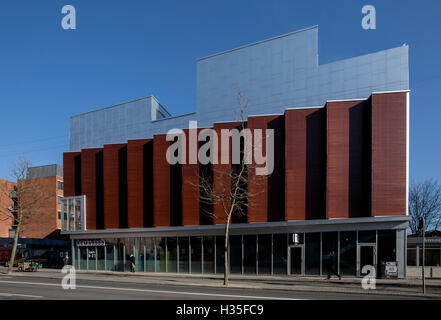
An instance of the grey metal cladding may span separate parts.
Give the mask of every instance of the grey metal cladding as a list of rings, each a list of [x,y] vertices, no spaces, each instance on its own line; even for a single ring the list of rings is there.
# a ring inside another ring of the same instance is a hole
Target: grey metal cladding
[[[409,90],[409,75],[408,46],[403,46],[326,64],[320,65],[318,59],[318,26],[306,29],[202,58],[197,60],[197,83],[196,112],[179,116],[172,117],[153,96],[71,117],[70,130],[70,151],[78,151],[84,148],[99,147],[107,143],[123,143],[130,139],[151,138],[155,134],[165,133],[171,128],[188,128],[188,120],[197,120],[199,127],[211,127],[214,122],[239,120],[237,97],[238,87],[249,100],[248,115],[283,113],[286,108],[294,108],[324,105],[327,100],[364,99],[368,98],[372,92],[405,90]]]
[[[30,167],[28,168],[26,178],[29,179],[43,178],[50,177],[63,177],[63,167],[59,165],[55,164],[51,164],[53,165],[38,166],[34,167]]]

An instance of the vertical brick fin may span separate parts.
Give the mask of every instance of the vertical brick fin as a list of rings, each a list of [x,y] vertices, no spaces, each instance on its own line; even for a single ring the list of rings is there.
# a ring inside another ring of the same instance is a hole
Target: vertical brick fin
[[[147,143],[151,141],[150,139],[146,139],[142,140],[129,140],[127,146],[127,174],[128,196],[128,228],[140,228],[144,227],[144,152],[144,148]]]
[[[119,228],[120,204],[120,198],[119,173],[120,169],[119,160],[119,155],[121,148],[125,147],[125,144],[112,144],[110,145],[104,145],[103,152],[103,163],[104,185],[104,226],[106,229]]]
[[[406,214],[406,174],[407,124],[407,92],[398,92],[396,93],[384,93],[372,95],[372,121],[373,125],[372,130],[372,216],[397,216]]]
[[[75,172],[75,196],[83,195],[82,194],[82,185],[81,180],[82,176],[81,171],[82,173],[81,160],[82,154],[78,154],[80,155],[75,156],[74,160]]]
[[[185,164],[182,164],[182,225],[200,225],[200,215],[205,214],[199,211],[199,163],[199,162],[196,156],[196,163],[190,163],[190,143],[196,143],[196,153],[198,150],[198,146],[197,133],[201,130],[195,129],[196,137],[196,141],[190,142],[189,129],[182,130],[184,131],[186,138],[186,155]]]
[[[154,187],[153,189],[154,195],[153,199],[154,203],[153,220],[154,226],[170,226],[170,166],[167,161],[166,156],[167,149],[170,145],[170,141],[166,141],[166,134],[154,135],[153,144],[153,179]]]
[[[240,130],[241,122],[227,122],[223,123],[215,123],[213,127],[217,134],[218,138],[218,147],[219,149],[217,163],[213,165],[213,189],[216,194],[221,194],[222,190],[226,190],[231,189],[231,180],[229,174],[232,169],[232,162],[231,147],[232,149],[231,137],[230,137],[228,146],[229,150],[229,158],[227,159],[225,158],[225,154],[221,155],[221,130],[223,129],[230,130],[236,128]],[[213,210],[216,217],[213,222],[215,224],[224,224],[225,213],[222,204],[216,203],[214,206]],[[227,202],[224,203],[227,208],[231,205]],[[228,162],[224,164],[221,161],[224,156],[224,162]]]
[[[326,218],[326,133],[325,110],[322,108],[309,108],[307,109],[300,109],[286,110],[285,117],[286,132],[285,137],[286,182],[285,187],[285,220],[299,220],[322,219]]]
[[[102,150],[97,148],[98,149],[83,149],[81,158],[82,176],[81,180],[82,182],[82,191],[86,198],[86,228],[90,230],[91,229],[97,229],[97,200],[96,161],[96,156]]]
[[[366,170],[369,170],[369,162],[370,156],[368,138],[369,129],[366,114],[368,113],[369,103],[364,100],[357,100],[353,101],[342,101],[330,102],[326,104],[327,122],[327,218],[345,218],[366,216],[368,211],[369,194]]]
[[[253,163],[249,170],[249,182],[248,186],[249,194],[248,217],[248,222],[256,222],[283,221],[285,217],[285,204],[283,187],[285,178],[284,175],[285,169],[284,138],[285,132],[284,115],[272,115],[270,116],[248,117],[248,128],[252,131],[253,137]],[[264,166],[255,163],[254,152],[262,153],[262,156],[267,157],[266,150],[266,141],[267,129],[272,129],[274,133],[274,166],[273,171],[269,176],[256,175],[255,168]],[[256,129],[262,129],[262,140],[259,141],[255,133]],[[262,151],[258,150],[257,145],[261,145]]]
[[[118,181],[119,190],[118,195],[119,193],[119,228],[128,228],[128,193],[127,170],[127,144],[125,144],[118,150],[118,177],[119,183]]]
[[[81,153],[79,152],[64,152],[63,155],[63,165],[64,187],[64,196],[66,197],[70,197],[75,196],[75,159],[76,157],[81,155]]]
[[[153,199],[154,193],[154,187],[153,180],[154,182],[153,171],[153,139],[149,139],[149,141],[143,147],[143,219],[144,227],[153,227],[154,225],[153,221],[154,203]]]
[[[103,149],[101,148],[99,152],[97,152],[95,157],[96,165],[96,229],[104,229],[104,182],[103,159]]]

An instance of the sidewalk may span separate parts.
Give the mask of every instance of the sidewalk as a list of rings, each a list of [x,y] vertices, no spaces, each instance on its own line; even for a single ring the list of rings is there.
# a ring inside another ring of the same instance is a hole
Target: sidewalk
[[[362,278],[355,278],[351,277],[340,280],[334,278],[327,280],[323,277],[265,276],[239,275],[230,275],[230,282],[229,287],[234,288],[242,288],[268,290],[285,290],[315,292],[329,292],[355,294],[423,297],[441,299],[441,279],[426,279],[426,295],[422,295],[421,283],[421,279],[376,279],[376,290],[364,290],[361,285]],[[223,287],[223,274],[213,274],[187,274],[153,273],[140,273],[101,271],[93,271],[77,270],[77,280],[84,280],[135,283],[155,284],[158,285],[166,283],[170,285],[185,286]],[[13,277],[27,276],[56,279],[61,279],[64,275],[60,270],[48,269],[41,269],[37,272],[14,272]],[[7,272],[0,267],[0,278]]]

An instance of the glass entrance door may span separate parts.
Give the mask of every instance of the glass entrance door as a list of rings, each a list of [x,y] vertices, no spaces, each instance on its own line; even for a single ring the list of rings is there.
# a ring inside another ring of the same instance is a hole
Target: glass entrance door
[[[296,246],[294,247],[290,247],[289,269],[290,275],[301,275],[302,273],[302,265],[303,247],[301,246]]]
[[[363,272],[363,267],[369,265],[367,266],[372,266],[376,269],[376,248],[375,244],[368,244],[364,245],[359,245],[358,248],[358,273],[360,276],[364,276],[368,274],[370,272]]]

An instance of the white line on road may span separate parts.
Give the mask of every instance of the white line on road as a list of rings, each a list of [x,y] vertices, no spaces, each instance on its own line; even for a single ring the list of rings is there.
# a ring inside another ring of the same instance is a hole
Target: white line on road
[[[32,295],[20,294],[4,293],[0,293],[0,296],[12,297],[13,296],[23,297],[38,298],[43,298],[43,296]]]
[[[253,299],[261,299],[270,300],[268,299],[277,300],[302,300],[304,299],[275,297],[261,296],[234,295],[225,294],[205,293],[191,292],[169,291],[160,290],[140,289],[128,288],[108,287],[94,286],[76,285],[77,288],[94,289],[116,290],[125,291],[143,292],[156,293],[177,294],[188,295],[207,296],[228,297],[232,298]],[[14,281],[1,281],[0,279],[0,283],[28,284],[35,285],[52,286],[56,286],[61,288],[61,284],[41,283],[34,282]]]

